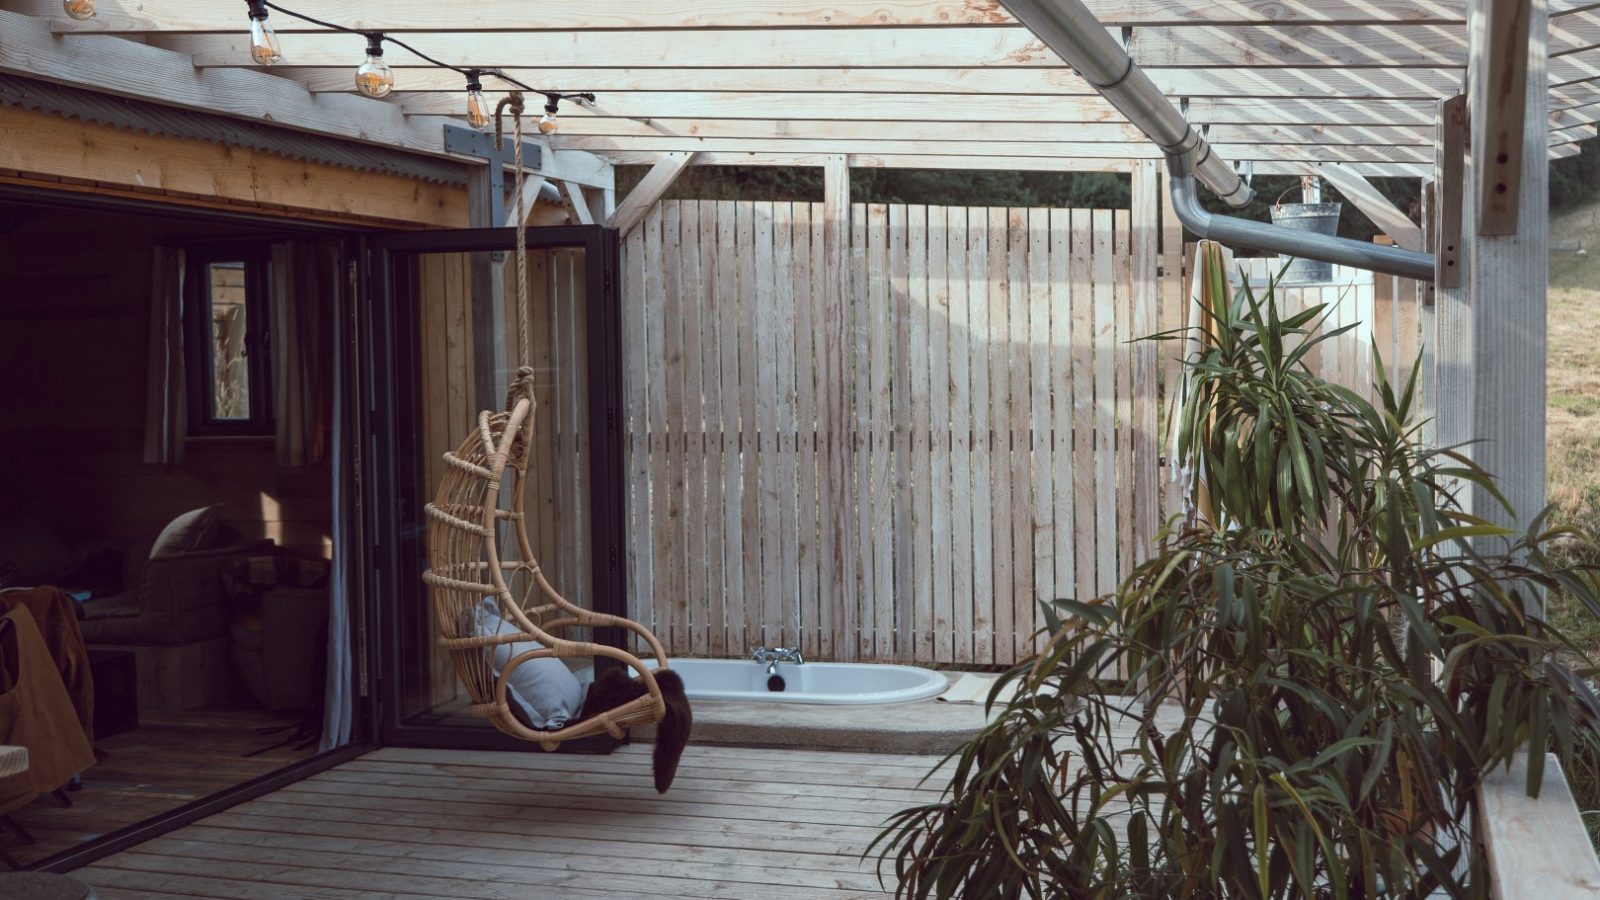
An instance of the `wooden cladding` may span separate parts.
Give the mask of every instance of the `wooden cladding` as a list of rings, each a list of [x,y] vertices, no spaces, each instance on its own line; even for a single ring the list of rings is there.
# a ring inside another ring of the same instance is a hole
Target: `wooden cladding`
[[[658,205],[625,242],[623,255],[625,426],[629,498],[631,616],[650,624],[675,655],[739,656],[759,645],[797,645],[819,658],[1004,664],[1033,648],[1039,601],[1109,592],[1149,546],[1159,524],[1158,348],[1132,339],[1157,329],[1156,227],[1134,228],[1129,211],[858,205],[851,208],[843,315],[825,316],[830,275],[822,204],[671,200]]]

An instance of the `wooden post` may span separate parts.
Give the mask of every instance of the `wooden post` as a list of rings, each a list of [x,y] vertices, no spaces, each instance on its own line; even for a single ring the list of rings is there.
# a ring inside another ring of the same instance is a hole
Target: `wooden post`
[[[478,251],[467,253],[471,274],[471,341],[473,348],[471,380],[472,401],[475,409],[496,409],[502,404],[508,381],[506,359],[507,329],[501,299],[504,295],[504,253]],[[470,168],[468,184],[470,227],[500,227],[503,223],[495,220],[496,199],[490,193],[496,189],[491,170],[502,165],[495,161]]]
[[[1540,512],[1545,502],[1546,308],[1548,221],[1546,121],[1548,112],[1547,75],[1548,15],[1547,0],[1531,0],[1528,13],[1528,38],[1514,49],[1527,55],[1525,72],[1492,56],[1497,7],[1514,0],[1471,0],[1469,7],[1468,115],[1470,134],[1465,180],[1461,188],[1462,286],[1439,292],[1439,442],[1447,446],[1473,440],[1467,454],[1494,476],[1521,523]],[[1517,179],[1508,178],[1490,132],[1502,115],[1494,110],[1514,95],[1524,103],[1521,168]],[[1504,204],[1514,222],[1497,221],[1478,206],[1500,184],[1512,184],[1519,193],[1515,204]],[[1467,497],[1469,511],[1504,524],[1513,524],[1486,492],[1474,489]]]
[[[822,528],[832,542],[821,557],[829,569],[829,595],[837,606],[830,620],[834,623],[835,658],[854,658],[859,651],[858,632],[860,625],[857,605],[855,520],[851,493],[854,477],[850,469],[849,434],[853,416],[852,391],[852,341],[848,340],[850,315],[849,263],[850,203],[849,171],[846,156],[834,155],[824,160],[824,259],[822,326],[826,347],[823,382],[826,429],[829,438],[825,469],[825,487],[833,516]]]

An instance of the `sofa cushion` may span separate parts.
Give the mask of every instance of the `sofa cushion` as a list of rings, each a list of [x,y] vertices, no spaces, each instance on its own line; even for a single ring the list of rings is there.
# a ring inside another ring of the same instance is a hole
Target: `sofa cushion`
[[[209,548],[217,532],[222,504],[217,504],[181,514],[168,523],[156,540],[149,554],[150,559],[190,552]]]
[[[577,716],[582,706],[583,687],[563,661],[556,658],[538,658],[521,663],[510,674],[507,693],[508,704],[513,715],[525,726],[536,729],[554,729],[562,727]],[[518,625],[501,617],[498,601],[486,597],[476,609],[477,634],[486,636],[522,632]],[[531,640],[493,645],[494,666],[498,669],[513,657],[542,647],[541,643]]]

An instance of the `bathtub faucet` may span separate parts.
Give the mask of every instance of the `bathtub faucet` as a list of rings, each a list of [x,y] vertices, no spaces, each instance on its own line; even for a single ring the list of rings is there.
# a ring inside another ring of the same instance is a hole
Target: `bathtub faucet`
[[[767,672],[769,676],[775,674],[778,662],[788,662],[798,665],[803,664],[804,660],[798,648],[768,648],[763,646],[756,649],[752,654],[753,661],[767,664]]]

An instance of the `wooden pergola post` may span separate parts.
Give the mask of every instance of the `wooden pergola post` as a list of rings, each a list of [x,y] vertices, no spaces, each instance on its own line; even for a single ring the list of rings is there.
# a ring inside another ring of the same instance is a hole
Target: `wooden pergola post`
[[[1519,521],[1524,524],[1541,510],[1545,502],[1546,309],[1548,222],[1548,177],[1547,0],[1470,0],[1466,165],[1458,170],[1453,163],[1451,101],[1442,108],[1437,178],[1440,219],[1437,317],[1438,443],[1445,446],[1467,444],[1466,453],[1497,478]],[[1466,499],[1470,512],[1505,521],[1486,492],[1474,489]],[[1459,254],[1448,250],[1459,222]],[[1448,271],[1453,260],[1460,276]]]

